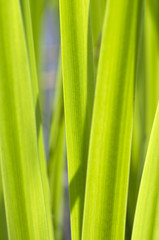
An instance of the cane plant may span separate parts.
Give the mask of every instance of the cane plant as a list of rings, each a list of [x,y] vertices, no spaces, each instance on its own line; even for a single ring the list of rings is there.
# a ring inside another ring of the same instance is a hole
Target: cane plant
[[[60,240],[64,239],[81,240],[155,240],[159,239],[159,151],[158,147],[159,137],[159,107],[158,103],[159,93],[159,0],[153,0],[66,0],[42,0],[38,1],[28,0],[0,0],[0,181],[0,239],[34,240]],[[41,87],[39,73],[40,67],[39,60],[41,55],[40,50],[41,20],[46,7],[55,8],[59,13],[61,40],[61,48],[59,54],[58,69],[53,107],[53,114],[50,128],[48,160],[45,153],[43,135],[43,127],[41,105]],[[67,155],[71,233],[71,237],[66,236],[63,231],[64,219],[64,196],[65,188],[64,184],[65,168],[65,150]],[[65,129],[66,131],[66,147],[65,144]]]

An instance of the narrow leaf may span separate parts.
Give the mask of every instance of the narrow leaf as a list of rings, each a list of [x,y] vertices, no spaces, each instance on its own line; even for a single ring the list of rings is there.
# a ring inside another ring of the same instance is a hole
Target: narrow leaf
[[[94,82],[93,59],[91,36],[89,16],[89,1],[81,0],[67,0],[69,1],[61,0],[60,3],[61,36],[62,52],[62,60],[64,95],[64,105],[65,111],[66,133],[67,149],[68,163],[69,185],[71,221],[72,240],[77,240],[81,239],[84,200],[85,184],[87,161],[89,138],[91,123],[92,108],[94,91]]]
[[[133,229],[132,240],[140,239],[143,240],[157,240],[159,236],[159,230],[158,232],[159,226],[159,190],[158,192],[159,186],[159,150],[158,146],[159,138],[159,105],[158,105],[152,130],[148,148],[145,164],[141,181],[137,204],[135,215],[134,225]]]
[[[65,128],[64,117],[63,94],[62,74],[61,63],[61,59],[60,57],[57,77],[55,90],[54,107],[52,120],[51,124],[50,135],[49,158],[48,167],[48,171],[50,187],[51,197],[51,202],[53,219],[55,234],[55,238],[59,240],[62,239],[63,235],[63,216],[64,216],[63,212],[64,208],[63,209],[64,191],[64,184],[65,162]]]
[[[130,239],[131,235],[134,217],[137,199],[139,187],[140,182],[143,168],[143,164],[145,157],[146,154],[145,149],[145,139],[146,133],[145,135],[146,117],[146,106],[145,102],[146,97],[145,70],[145,49],[144,44],[145,38],[143,32],[143,27],[142,25],[141,30],[142,35],[141,40],[139,46],[138,60],[138,64],[136,76],[135,99],[134,119],[133,122],[133,137],[132,142],[131,161],[129,179],[129,188],[128,199],[127,216],[127,220],[126,233],[128,238],[126,239]]]
[[[93,46],[96,47],[98,46],[100,38],[101,33],[102,35],[102,30],[104,18],[106,5],[106,0],[99,0],[101,1],[94,0],[90,0],[90,6],[91,18],[92,28],[93,42]]]
[[[0,112],[0,154],[3,186],[7,220],[9,239],[25,240],[42,239],[52,239],[49,232],[45,198],[41,170],[38,153],[36,129],[36,124],[33,97],[30,74],[26,44],[19,0],[14,0],[6,1],[0,0],[0,40]]]
[[[32,21],[33,33],[34,45],[35,51],[36,63],[38,67],[39,65],[39,41],[41,34],[41,22],[42,16],[45,6],[45,5],[47,1],[43,0],[27,0],[30,2],[31,12]],[[20,1],[24,2],[26,1],[22,0]]]
[[[144,20],[145,28],[144,30],[145,34],[145,49],[146,69],[145,67],[146,75],[146,127],[146,134],[147,146],[148,144],[154,117],[158,101],[159,95],[159,83],[158,85],[159,79],[159,1],[157,0],[145,0],[145,22]]]
[[[3,240],[7,240],[8,238],[7,228],[6,217],[4,202],[4,198],[2,184],[1,169],[0,170],[0,239]]]
[[[46,207],[48,219],[49,227],[49,231],[52,236],[52,221],[51,212],[50,195],[48,179],[47,172],[46,162],[44,146],[43,137],[43,132],[41,116],[40,105],[39,89],[38,82],[37,69],[36,64],[35,53],[33,37],[32,24],[31,18],[30,5],[29,1],[21,1],[22,13],[24,25],[25,32],[26,42],[28,53],[28,61],[30,66],[31,80],[33,90],[34,104],[35,113],[36,121],[37,139],[38,145],[38,149],[40,162],[42,178],[44,188],[44,192],[46,200]]]
[[[83,240],[90,239],[124,239],[126,211],[127,199],[129,168],[131,146],[134,102],[134,92],[135,76],[139,29],[141,21],[142,7],[142,1],[134,0],[136,1],[123,0],[119,1],[113,0],[108,0],[106,10],[105,20],[103,30],[103,36],[98,71],[93,116],[88,163],[86,189],[82,238]]]
[[[143,40],[141,43],[141,56],[139,69],[138,80],[137,87],[139,88],[137,92],[138,102],[137,109],[138,107],[138,121],[139,123],[138,130],[136,129],[137,123],[136,118],[134,124],[134,136],[132,150],[132,156],[131,167],[130,182],[128,207],[129,223],[132,227],[139,187],[143,169],[146,154],[153,122],[158,100],[159,96],[159,13],[159,0],[146,0],[145,2],[144,19]]]

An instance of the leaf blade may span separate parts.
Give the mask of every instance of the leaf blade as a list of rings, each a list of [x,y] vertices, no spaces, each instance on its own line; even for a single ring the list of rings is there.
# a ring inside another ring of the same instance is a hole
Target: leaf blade
[[[72,239],[77,240],[81,238],[82,224],[84,199],[87,159],[91,121],[94,91],[94,74],[92,42],[91,35],[89,17],[89,1],[83,1],[71,0],[67,1],[63,0],[60,3],[60,18],[62,54],[63,83],[64,91],[64,104],[66,128],[66,136],[68,160],[69,187],[71,220],[71,227]]]
[[[158,207],[159,201],[158,191],[159,183],[158,179],[159,173],[158,168],[159,170],[159,153],[158,149],[159,133],[159,129],[158,125],[159,121],[159,104],[156,111],[156,113],[151,134],[145,163],[142,177],[139,192],[136,210],[135,215],[133,230],[132,236],[132,240],[135,239],[157,239],[158,237],[158,225],[159,211]]]
[[[9,239],[52,239],[49,235],[47,214],[46,213],[45,200],[38,153],[36,131],[35,116],[33,99],[29,65],[22,21],[21,14],[20,4],[18,0],[12,1],[12,0],[8,2],[0,1],[1,8],[0,9],[1,36],[0,47],[0,89],[1,93],[0,104],[0,152],[2,176],[6,211]]]
[[[130,156],[132,132],[133,116],[135,73],[135,65],[137,46],[138,41],[136,41],[138,32],[137,24],[138,20],[140,21],[142,10],[142,2],[135,1],[131,2],[119,1],[107,1],[107,5],[99,63],[95,96],[95,100],[93,112],[93,118],[90,143],[87,176],[85,199],[84,218],[82,237],[83,240],[90,238],[93,239],[104,239],[105,235],[109,239],[123,239],[125,230],[125,222],[127,195]]]

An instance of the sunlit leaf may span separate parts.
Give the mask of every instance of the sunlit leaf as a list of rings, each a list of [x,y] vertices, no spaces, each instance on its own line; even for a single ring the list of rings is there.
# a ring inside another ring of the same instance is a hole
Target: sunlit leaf
[[[68,164],[69,186],[70,201],[71,221],[71,231],[73,240],[77,240],[81,239],[84,198],[86,173],[88,149],[92,110],[94,91],[93,57],[92,49],[92,45],[89,16],[89,1],[80,1],[76,0],[70,1],[61,0],[60,3],[61,35],[62,51],[62,60],[64,95],[64,104],[65,112],[66,132],[67,150]]]
[[[64,214],[63,210],[64,210],[63,206],[64,200],[64,183],[65,161],[65,128],[64,117],[63,94],[62,74],[61,63],[61,59],[60,57],[59,63],[56,86],[55,90],[54,105],[53,115],[51,125],[50,133],[49,154],[48,171],[50,187],[51,197],[51,202],[53,219],[55,234],[55,238],[59,240],[62,239],[63,235],[62,229],[63,225],[63,218]]]
[[[142,177],[141,182],[138,198],[136,210],[133,231],[132,236],[132,240],[140,239],[143,240],[157,240],[159,236],[159,195],[158,188],[159,190],[159,150],[158,146],[159,138],[159,104],[156,113],[155,119],[154,121],[150,139],[148,149],[145,163]]]
[[[124,239],[128,184],[131,144],[133,120],[134,96],[134,91],[136,68],[136,62],[142,10],[142,1],[108,0],[106,10],[105,20],[103,30],[103,36],[100,55],[97,79],[95,97],[89,153],[86,187],[86,191],[82,237],[83,240],[90,239]]]
[[[7,220],[9,239],[31,239],[52,239],[52,234],[49,230],[48,223],[48,217],[46,207],[46,197],[44,193],[44,185],[42,177],[41,168],[38,151],[35,112],[29,62],[23,24],[22,19],[22,15],[19,0],[14,0],[6,1],[0,0],[0,24],[1,28],[0,35],[0,104],[0,154],[3,186]]]

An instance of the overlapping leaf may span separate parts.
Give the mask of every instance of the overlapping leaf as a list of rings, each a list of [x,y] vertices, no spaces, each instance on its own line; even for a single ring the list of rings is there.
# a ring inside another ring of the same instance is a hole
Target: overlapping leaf
[[[64,198],[64,182],[65,160],[65,128],[64,117],[63,94],[62,74],[61,63],[61,59],[60,57],[57,78],[56,82],[57,80],[55,91],[56,91],[54,101],[54,105],[53,116],[51,124],[50,133],[49,154],[48,171],[50,187],[51,197],[51,202],[53,219],[55,234],[56,239],[62,239],[63,234],[62,230],[63,224],[63,218],[64,214],[63,210],[64,210],[63,206]]]
[[[38,149],[40,161],[41,170],[42,178],[44,186],[44,192],[46,200],[46,207],[50,232],[52,232],[52,222],[51,211],[50,196],[49,185],[48,181],[46,163],[45,154],[43,138],[43,133],[41,115],[40,109],[39,88],[39,84],[38,80],[36,63],[34,45],[33,36],[32,25],[30,7],[29,1],[22,1],[21,3],[23,20],[24,24],[26,42],[28,53],[28,60],[30,68],[31,77],[31,81],[33,90],[34,104],[35,113],[36,121],[36,129],[37,135]]]
[[[140,239],[143,240],[157,240],[159,236],[159,230],[158,232],[159,226],[159,190],[158,192],[159,186],[159,150],[158,146],[159,138],[159,105],[158,105],[154,122],[149,143],[146,159],[142,177],[137,204],[135,215],[134,225],[133,230],[132,236],[132,240]]]
[[[1,28],[0,35],[0,95],[0,153],[2,176],[5,204],[6,210],[9,239],[52,239],[52,234],[49,230],[48,223],[48,216],[46,208],[46,201],[44,191],[44,185],[42,176],[37,143],[37,138],[35,112],[29,62],[21,12],[20,4],[18,0],[4,1],[0,0],[0,24]]]
[[[87,161],[89,138],[91,123],[94,87],[93,64],[93,58],[91,37],[89,15],[89,1],[79,0],[68,0],[70,1],[60,0],[60,6],[61,32],[63,76],[64,96],[66,131],[67,150],[68,162],[69,185],[71,220],[71,224],[72,240],[78,240],[81,238],[84,198]]]
[[[129,1],[121,0],[120,2],[115,0],[109,0],[107,4],[105,20],[103,31],[103,36],[100,55],[95,96],[89,154],[87,174],[86,191],[83,226],[82,239],[124,239],[126,207],[127,203],[127,195],[131,144],[133,119],[134,97],[134,92],[137,52],[139,33],[139,29],[141,21],[142,7],[142,1]]]

